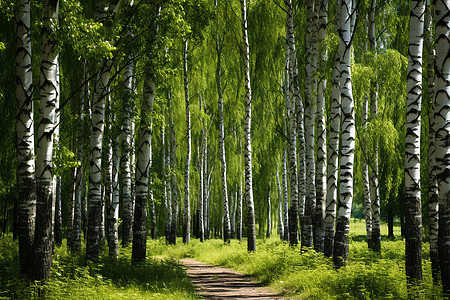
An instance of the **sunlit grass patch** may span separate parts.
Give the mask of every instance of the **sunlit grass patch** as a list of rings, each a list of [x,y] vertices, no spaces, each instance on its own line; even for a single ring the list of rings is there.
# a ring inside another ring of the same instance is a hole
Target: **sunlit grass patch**
[[[98,263],[85,263],[85,253],[70,253],[65,246],[55,249],[52,271],[50,280],[42,287],[35,284],[28,284],[21,277],[19,271],[17,243],[9,236],[0,240],[0,266],[2,270],[0,274],[0,296],[9,298],[26,299],[37,298],[39,289],[44,294],[46,299],[195,299],[193,286],[190,282],[183,267],[174,259],[147,259],[144,265],[131,263],[131,248],[121,249],[121,256],[117,259],[110,259],[105,252]]]

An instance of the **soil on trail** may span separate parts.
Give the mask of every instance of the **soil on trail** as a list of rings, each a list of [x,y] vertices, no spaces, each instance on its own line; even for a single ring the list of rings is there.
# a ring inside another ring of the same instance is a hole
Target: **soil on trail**
[[[260,285],[250,279],[250,278],[230,269],[213,266],[200,262],[187,259],[183,259],[179,261],[187,267],[187,273],[191,281],[196,287],[197,294],[207,299],[284,299],[286,299],[273,292],[268,288]]]

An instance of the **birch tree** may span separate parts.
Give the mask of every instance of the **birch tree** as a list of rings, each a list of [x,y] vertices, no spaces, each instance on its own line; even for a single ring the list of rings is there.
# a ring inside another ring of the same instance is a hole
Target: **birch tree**
[[[132,93],[133,75],[133,71],[134,65],[128,56],[129,60],[124,70],[124,75],[123,88],[124,92],[123,101],[122,126],[121,131],[121,149],[120,170],[122,186],[123,211],[122,216],[123,220],[122,225],[122,246],[125,247],[129,245],[132,241],[133,223],[133,210],[132,177],[131,162],[132,158],[131,154],[132,148],[132,123],[133,105],[131,97]]]
[[[407,80],[406,119],[405,165],[405,175],[406,201],[405,205],[406,235],[406,275],[410,284],[418,284],[422,279],[422,220],[420,186],[420,134],[421,120],[420,116],[422,96],[422,50],[423,44],[424,12],[425,6],[423,0],[415,0],[411,2],[410,24],[409,29],[409,42]]]
[[[20,269],[22,274],[30,278],[32,265],[32,254],[34,234],[36,207],[35,149],[34,140],[33,98],[32,95],[33,86],[31,68],[32,52],[31,54],[30,4],[30,0],[24,0],[17,3],[17,8],[14,19],[16,48],[16,88],[15,92],[16,100],[16,132],[17,158],[18,168],[17,172],[19,209],[19,247]]]
[[[151,115],[155,96],[155,85],[153,77],[151,73],[151,66],[146,66],[147,71],[145,75],[143,98],[141,110],[141,115],[139,131],[139,139],[137,153],[136,178],[136,203],[134,219],[133,234],[132,259],[138,261],[144,261],[146,254],[147,222],[147,203],[149,187],[149,173],[152,162],[152,119]]]
[[[287,10],[287,41],[289,49],[289,107],[288,111],[289,121],[289,165],[291,205],[289,211],[289,234],[290,244],[294,245],[298,244],[298,209],[299,205],[298,200],[298,186],[297,153],[297,119],[296,106],[298,81],[296,53],[295,48],[295,41],[293,21],[293,13],[292,2],[288,0],[285,3]]]
[[[435,134],[436,160],[438,184],[439,210],[439,257],[444,296],[450,296],[450,146],[448,141],[450,134],[450,87],[449,83],[450,77],[450,71],[448,67],[448,62],[450,46],[449,40],[450,36],[450,19],[449,12],[450,4],[448,0],[437,0],[435,6],[436,22],[435,45],[436,49],[435,66],[435,87],[434,100]]]
[[[338,206],[338,211],[335,236],[334,241],[333,258],[334,266],[339,267],[345,265],[348,259],[349,245],[349,236],[350,217],[353,198],[353,183],[355,136],[354,103],[352,92],[351,71],[351,67],[350,63],[351,57],[352,36],[351,25],[352,14],[354,9],[352,0],[342,0],[340,4],[339,32],[340,76],[341,100],[342,124],[342,140],[340,170],[340,200]]]
[[[435,123],[435,116],[433,111],[434,103],[434,60],[435,56],[433,30],[433,13],[431,9],[431,5],[429,0],[426,3],[425,36],[425,48],[427,52],[427,80],[428,84],[427,91],[427,98],[430,109],[429,112],[428,152],[429,195],[428,212],[429,232],[430,254],[430,258],[432,266],[432,272],[434,280],[438,280],[439,266],[438,241],[439,210],[438,187],[436,175],[435,150],[435,135],[434,131]]]
[[[375,143],[375,150],[372,160],[370,178],[369,184],[370,188],[372,223],[371,241],[369,245],[373,251],[381,252],[380,218],[380,193],[378,173],[378,145]],[[369,12],[369,32],[368,34],[369,38],[370,50],[376,52],[377,46],[375,31],[375,14],[376,0],[372,0],[370,3]],[[377,119],[378,107],[377,101],[378,95],[377,91],[378,87],[376,80],[373,80],[370,96],[371,100],[370,109],[370,119]]]
[[[317,113],[316,117],[317,137],[317,157],[316,180],[316,198],[315,221],[315,228],[316,234],[314,244],[314,249],[318,252],[324,252],[324,223],[327,187],[326,160],[326,133],[325,104],[326,84],[325,73],[327,58],[326,46],[325,48],[320,55],[320,62],[319,66],[321,71],[321,75],[319,79],[317,95]],[[318,2],[319,8],[318,33],[319,43],[324,43],[327,36],[327,32],[328,20],[327,16],[328,12],[328,0],[322,0]]]
[[[229,208],[227,186],[227,171],[226,164],[225,145],[224,141],[225,135],[224,125],[223,110],[223,95],[222,91],[221,70],[221,48],[218,37],[216,37],[217,64],[216,71],[216,76],[218,95],[218,102],[219,124],[219,148],[221,167],[222,198],[223,206],[224,237],[223,237],[225,242],[229,242],[231,235],[230,215]],[[217,0],[215,0],[215,5],[217,10]]]
[[[252,159],[251,152],[252,154],[251,137],[251,108],[252,100],[250,76],[250,67],[249,48],[247,28],[247,15],[246,0],[240,0],[241,4],[241,21],[243,36],[244,65],[245,87],[246,94],[245,97],[245,110],[244,133],[245,142],[244,149],[245,173],[245,199],[247,210],[247,247],[248,251],[256,251],[256,235],[255,218],[252,181]]]
[[[314,156],[315,133],[314,128],[317,93],[317,43],[318,39],[317,26],[317,8],[318,4],[315,0],[306,2],[306,7],[307,15],[305,40],[306,46],[306,63],[305,67],[306,71],[305,114],[305,166],[306,170],[305,197],[305,212],[302,227],[302,239],[301,244],[305,247],[312,247],[313,235],[313,218],[316,208],[315,155]]]
[[[37,195],[36,216],[33,263],[33,279],[43,281],[50,277],[50,271],[52,263],[52,249],[53,245],[52,224],[53,199],[52,190],[52,184],[53,174],[52,170],[53,148],[53,131],[55,130],[56,112],[56,102],[59,96],[59,89],[57,75],[59,53],[56,50],[57,42],[53,36],[55,28],[58,22],[59,1],[46,0],[44,6],[44,14],[42,31],[41,35],[42,39],[42,45],[40,74],[40,99],[39,116],[36,165],[36,189]]]
[[[330,114],[330,127],[329,140],[327,152],[327,157],[328,161],[327,168],[327,193],[326,200],[325,223],[325,230],[324,253],[325,257],[330,257],[333,252],[334,237],[335,231],[336,211],[338,186],[339,156],[340,116],[341,109],[340,108],[341,101],[340,88],[340,60],[339,51],[337,51],[334,59],[335,61],[332,74],[333,81],[332,84],[332,94]],[[339,24],[339,9],[337,15],[337,24]]]
[[[191,131],[190,108],[189,89],[188,82],[189,84],[188,73],[188,39],[184,37],[183,67],[183,71],[185,99],[186,126],[186,138],[187,142],[186,157],[184,175],[184,199],[183,222],[183,243],[189,243],[190,239],[190,222],[191,218],[190,211],[190,200],[189,181],[191,154]]]

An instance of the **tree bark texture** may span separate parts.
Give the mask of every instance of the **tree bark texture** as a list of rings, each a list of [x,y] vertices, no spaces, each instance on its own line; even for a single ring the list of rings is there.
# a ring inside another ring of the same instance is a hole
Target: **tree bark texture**
[[[53,40],[54,24],[57,24],[58,16],[59,1],[46,0],[44,6],[44,14],[42,32],[42,42],[40,82],[40,100],[36,165],[36,189],[37,195],[36,216],[32,278],[35,280],[44,281],[50,277],[50,272],[52,261],[53,239],[52,229],[53,222],[52,218],[53,208],[52,181],[53,177],[52,170],[53,146],[53,133],[55,129],[57,102],[59,98],[59,84],[57,75],[58,65],[58,54],[56,50],[57,41]]]
[[[16,48],[16,88],[15,92],[16,98],[16,124],[17,158],[18,169],[17,173],[19,208],[19,253],[21,273],[30,279],[32,264],[32,257],[34,234],[36,211],[36,189],[35,166],[34,130],[33,107],[33,101],[32,92],[33,88],[31,68],[31,61],[32,57],[31,48],[30,13],[30,0],[17,1],[17,10],[14,17]],[[4,218],[4,224],[6,224],[6,218]]]
[[[353,10],[352,0],[342,0],[340,7],[340,42],[339,46],[340,60],[340,77],[342,124],[342,140],[340,170],[340,200],[338,206],[338,210],[336,230],[334,242],[333,258],[334,266],[339,267],[345,265],[348,259],[349,243],[349,231],[351,210],[353,198],[353,186],[355,135],[354,102],[352,94],[351,67],[350,63],[351,59],[351,33],[350,22]]]
[[[422,80],[422,50],[423,44],[424,12],[425,6],[423,0],[414,0],[411,2],[410,25],[410,33],[408,57],[407,86],[406,115],[405,167],[406,209],[405,215],[406,225],[406,275],[409,283],[414,285],[418,284],[422,279],[422,222],[421,201],[420,178],[420,140],[421,122]]]
[[[241,0],[241,21],[243,36],[244,64],[245,86],[246,95],[245,96],[245,110],[244,133],[245,141],[244,150],[245,172],[245,199],[247,210],[247,247],[248,251],[256,251],[256,238],[255,215],[252,181],[252,158],[251,151],[252,153],[251,138],[251,106],[252,98],[250,76],[250,68],[249,47],[247,29],[247,15],[246,0]]]

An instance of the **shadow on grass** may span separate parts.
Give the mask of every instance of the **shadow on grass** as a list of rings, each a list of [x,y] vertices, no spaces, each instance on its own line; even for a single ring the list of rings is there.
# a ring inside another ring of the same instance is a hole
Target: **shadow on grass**
[[[164,290],[171,291],[181,290],[189,293],[193,293],[193,287],[182,266],[177,261],[168,259],[164,260],[160,260],[149,258],[146,259],[145,263],[131,263],[129,258],[125,258],[113,259],[105,256],[100,264],[97,265],[98,271],[102,276],[109,279],[112,283],[118,287],[126,287],[132,285],[139,287],[140,290],[146,291],[159,292]]]

